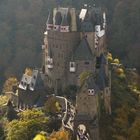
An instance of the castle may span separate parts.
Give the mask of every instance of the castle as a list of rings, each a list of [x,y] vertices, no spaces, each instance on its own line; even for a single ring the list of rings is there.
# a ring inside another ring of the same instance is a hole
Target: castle
[[[42,45],[43,53],[43,72],[45,76],[45,83],[47,87],[54,90],[56,94],[58,90],[66,87],[70,85],[76,85],[80,87],[76,97],[76,110],[77,112],[75,118],[75,139],[99,140],[99,127],[100,109],[101,107],[100,102],[103,101],[105,109],[108,114],[111,114],[111,107],[110,103],[111,97],[111,72],[110,72],[107,58],[106,37],[106,15],[101,8],[93,7],[85,7],[79,11],[74,8],[67,8],[59,7],[49,12],[49,14],[46,25],[46,31],[44,34],[44,45]],[[80,75],[85,72],[90,73],[88,77],[84,81],[84,82],[81,86],[80,79]]]
[[[100,67],[101,57],[107,54],[105,39],[106,17],[105,13],[102,13],[101,8],[95,8],[97,7],[89,8],[84,8],[78,13],[75,8],[63,8],[59,7],[51,11],[50,11],[46,25],[46,31],[44,34],[44,45],[42,45],[43,51],[43,70],[45,74],[46,84],[49,88],[53,88],[56,90],[65,87],[69,85],[79,85],[79,77],[82,72],[89,72],[96,73]]]
[[[44,34],[44,45],[42,45],[43,53],[43,61],[42,72],[39,70],[33,70],[32,75],[28,76],[29,75],[24,74],[19,84],[19,91],[15,101],[19,109],[20,108],[29,108],[34,106],[42,106],[46,99],[46,95],[48,94],[48,89],[52,89],[57,96],[59,89],[62,89],[71,85],[75,85],[79,87],[78,93],[76,95],[76,113],[74,121],[74,140],[99,140],[99,121],[101,113],[101,106],[103,105],[105,109],[106,113],[111,114],[111,75],[107,58],[106,37],[106,15],[101,8],[93,7],[85,7],[79,11],[78,11],[74,8],[67,8],[59,7],[49,12],[49,14],[46,25],[46,30]],[[85,74],[89,74],[83,79],[82,83],[80,77]],[[47,88],[47,92],[45,89],[44,84]]]

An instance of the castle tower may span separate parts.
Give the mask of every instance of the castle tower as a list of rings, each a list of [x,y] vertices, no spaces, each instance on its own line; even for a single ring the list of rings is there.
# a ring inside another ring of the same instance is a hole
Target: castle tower
[[[93,77],[88,77],[85,82],[81,89],[77,95],[76,100],[76,111],[77,111],[75,119],[75,138],[76,140],[84,138],[90,140],[99,140],[99,123],[98,121],[100,113],[100,109],[99,98],[100,94],[98,86],[96,85],[94,80]]]

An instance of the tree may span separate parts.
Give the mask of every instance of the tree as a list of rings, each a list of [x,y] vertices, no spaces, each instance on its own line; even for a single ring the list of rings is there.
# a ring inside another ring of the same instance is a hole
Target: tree
[[[46,140],[46,137],[42,134],[37,134],[33,140]]]
[[[69,140],[69,132],[63,129],[60,129],[60,130],[56,132],[52,132],[52,133],[48,138],[48,140]]]
[[[6,131],[6,140],[29,140],[33,139],[34,136],[40,131],[47,131],[48,118],[45,115],[41,110],[37,109],[32,109],[34,110],[27,110],[21,113],[19,113],[19,120],[14,120],[7,124],[5,131]]]
[[[140,139],[140,118],[138,117],[137,117],[132,125],[132,128],[131,126],[128,132],[129,139],[127,140],[136,140]]]
[[[16,85],[17,85],[18,81],[16,77],[14,76],[12,76],[8,78],[5,82],[3,88],[3,93],[8,92],[13,90],[13,86]]]
[[[0,107],[5,104],[6,104],[8,100],[7,96],[0,95]]]
[[[0,124],[0,140],[4,140],[4,129],[1,123]]]
[[[49,97],[45,104],[44,109],[45,112],[53,115],[54,114],[59,113],[61,111],[61,107],[59,103],[59,102],[55,96],[51,96],[53,97]]]
[[[69,99],[73,101],[77,100],[76,99],[76,94],[78,90],[78,87],[75,85],[69,85],[71,86],[67,86],[63,91],[63,95],[64,95]]]
[[[115,140],[119,140],[123,139],[121,140],[126,140],[128,136],[129,122],[128,117],[129,111],[128,106],[124,105],[122,106],[124,107],[119,108],[118,110],[117,108],[116,114],[117,114],[115,119],[114,122],[113,126],[114,128],[114,133],[113,138],[114,136]]]
[[[84,71],[86,72],[82,72],[80,75],[80,84],[84,84],[83,83],[86,79],[88,76],[92,75],[92,73],[90,72]]]

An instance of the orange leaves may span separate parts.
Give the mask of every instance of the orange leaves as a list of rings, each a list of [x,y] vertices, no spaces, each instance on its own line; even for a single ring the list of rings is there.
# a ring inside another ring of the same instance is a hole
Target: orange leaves
[[[69,138],[69,134],[66,130],[62,129],[58,130],[60,131],[54,132],[49,136],[48,140],[68,140]]]

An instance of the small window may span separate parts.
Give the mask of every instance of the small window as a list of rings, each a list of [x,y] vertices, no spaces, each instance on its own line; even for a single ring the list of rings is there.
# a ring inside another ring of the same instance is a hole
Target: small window
[[[31,83],[31,87],[35,86],[33,85],[35,84]]]
[[[36,79],[36,76],[34,74],[33,78]]]
[[[71,63],[71,67],[74,67],[74,65],[75,64]]]
[[[89,62],[85,62],[85,65],[89,65]]]
[[[21,81],[21,85],[23,85],[23,81]]]

